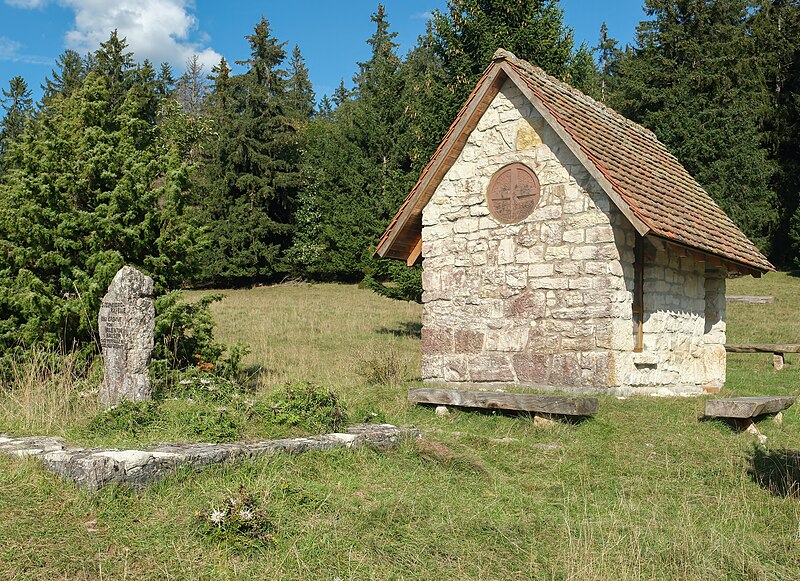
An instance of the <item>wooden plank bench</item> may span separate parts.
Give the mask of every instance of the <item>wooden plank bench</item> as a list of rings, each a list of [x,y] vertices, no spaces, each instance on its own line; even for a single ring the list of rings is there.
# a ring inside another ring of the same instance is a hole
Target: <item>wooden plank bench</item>
[[[795,404],[796,397],[784,396],[756,396],[754,397],[720,398],[707,400],[705,406],[705,416],[715,418],[750,419],[767,414],[775,414]]]
[[[737,430],[745,430],[758,437],[760,443],[764,444],[768,438],[760,433],[753,420],[760,416],[773,415],[777,423],[782,421],[782,411],[793,405],[796,399],[795,397],[767,396],[756,396],[754,397],[722,398],[707,400],[705,406],[705,419],[718,419],[725,420]]]
[[[730,303],[760,304],[770,304],[774,303],[774,296],[757,296],[735,295],[730,295],[726,297],[726,301]]]
[[[598,398],[590,397],[532,394],[523,394],[499,392],[475,391],[434,388],[411,388],[408,392],[408,399],[411,403],[420,404],[427,404],[496,410],[517,411],[560,416],[569,416],[586,417],[596,414],[599,408]]]
[[[725,348],[727,352],[738,353],[773,353],[773,365],[776,370],[781,370],[784,366],[784,353],[800,353],[800,344],[726,344]]]

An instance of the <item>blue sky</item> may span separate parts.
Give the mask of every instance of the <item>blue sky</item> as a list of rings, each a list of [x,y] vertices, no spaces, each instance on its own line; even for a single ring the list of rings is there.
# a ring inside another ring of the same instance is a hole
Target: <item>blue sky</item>
[[[0,0],[0,87],[6,88],[14,75],[22,75],[38,99],[41,93],[39,87],[52,69],[56,58],[69,47],[83,54],[94,49],[116,28],[127,40],[137,59],[150,58],[154,63],[169,62],[179,74],[188,56],[198,54],[207,72],[223,55],[230,62],[247,58],[246,38],[263,14],[271,23],[274,35],[287,43],[287,51],[298,43],[306,60],[317,96],[332,93],[342,78],[350,86],[357,62],[368,59],[369,49],[366,41],[375,29],[369,18],[377,6],[377,0],[264,0],[257,2],[242,0]],[[632,42],[636,25],[643,17],[642,0],[622,0],[611,2],[592,0],[561,0],[565,23],[574,29],[577,44],[584,40],[591,46],[596,45],[601,23],[606,20],[610,35],[623,42]],[[427,19],[435,9],[445,9],[446,0],[384,0],[392,31],[397,32],[402,55],[415,44],[417,36],[424,32]]]

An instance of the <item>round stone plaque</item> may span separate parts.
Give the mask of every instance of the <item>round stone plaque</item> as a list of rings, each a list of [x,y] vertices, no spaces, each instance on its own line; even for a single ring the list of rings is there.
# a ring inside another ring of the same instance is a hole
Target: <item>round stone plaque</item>
[[[540,199],[540,183],[534,172],[523,163],[513,163],[503,167],[494,174],[490,181],[487,193],[487,201],[489,210],[494,218],[502,223],[509,224],[518,222],[530,215],[537,205]]]

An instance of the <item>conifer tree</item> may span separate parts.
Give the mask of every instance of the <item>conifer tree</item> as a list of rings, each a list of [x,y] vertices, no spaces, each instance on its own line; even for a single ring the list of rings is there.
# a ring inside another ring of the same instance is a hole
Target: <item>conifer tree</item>
[[[715,2],[677,2],[673,0],[646,0],[645,5],[649,18],[637,27],[637,48],[624,56],[620,63],[620,89],[610,96],[609,102],[627,116],[652,129],[733,220],[763,251],[769,252],[778,217],[776,193],[771,186],[775,165],[763,143],[761,129],[770,103],[760,71],[759,53],[753,37],[745,26],[751,10],[746,0],[719,0]]]
[[[289,64],[289,74],[287,92],[287,109],[292,117],[299,120],[304,124],[313,116],[315,109],[315,95],[306,65],[299,46],[295,44]]]
[[[186,60],[184,72],[178,80],[175,87],[177,100],[182,106],[185,112],[192,116],[196,116],[201,113],[206,96],[208,92],[208,83],[203,64],[199,62],[198,54],[194,54]]]
[[[42,87],[43,91],[43,95],[42,100],[45,105],[51,100],[57,96],[68,96],[76,89],[81,86],[86,70],[83,58],[74,50],[68,48],[56,61],[56,68],[51,71],[50,77],[45,79],[45,83]]]
[[[224,60],[212,72],[214,86],[209,99],[209,115],[218,139],[209,145],[202,182],[201,211],[209,230],[209,245],[203,256],[202,282],[210,284],[241,284],[259,280],[273,280],[287,272],[284,254],[291,240],[293,212],[300,183],[299,146],[295,127],[288,115],[286,73],[282,67],[285,57],[284,44],[272,36],[268,20],[262,19],[247,38],[251,51],[250,58],[236,62],[246,67],[244,74],[233,76]]]
[[[15,76],[10,80],[8,89],[2,89],[2,106],[5,113],[3,119],[0,123],[0,161],[3,157],[10,145],[19,138],[27,122],[31,118],[33,111],[33,105],[32,94],[25,80],[19,76]]]
[[[21,139],[11,145],[7,157],[7,169],[0,184],[0,239],[5,250],[0,255],[0,351],[37,342],[70,349],[74,344],[91,345],[100,299],[118,268],[124,264],[137,266],[153,276],[160,291],[180,283],[190,273],[195,237],[191,215],[185,212],[187,168],[175,154],[169,142],[162,139],[154,69],[147,63],[135,67],[124,40],[114,34],[94,55],[80,82],[68,92],[55,88],[41,112],[24,127]]]

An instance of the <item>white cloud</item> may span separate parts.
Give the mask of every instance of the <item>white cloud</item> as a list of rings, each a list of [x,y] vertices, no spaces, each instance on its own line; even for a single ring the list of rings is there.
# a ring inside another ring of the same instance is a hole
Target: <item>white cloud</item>
[[[39,8],[45,5],[49,0],[5,0],[5,3],[11,6],[22,8],[31,9]]]
[[[112,31],[116,29],[119,35],[126,38],[129,49],[138,61],[149,59],[157,66],[160,62],[167,62],[179,69],[183,69],[187,59],[196,53],[207,71],[219,62],[221,55],[206,45],[207,35],[198,30],[198,21],[192,12],[193,0],[56,0],[60,5],[73,9],[75,17],[74,28],[67,32],[65,38],[66,47],[84,53],[96,50],[100,44],[108,39]],[[4,0],[8,4],[24,8],[39,8],[49,0]]]
[[[12,39],[0,35],[0,61],[20,62],[37,65],[53,63],[51,61],[54,59],[35,55],[23,54],[19,52],[22,47],[22,44]]]

